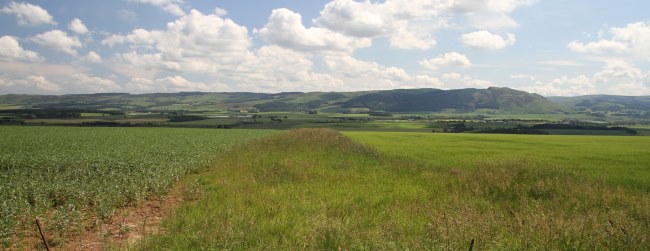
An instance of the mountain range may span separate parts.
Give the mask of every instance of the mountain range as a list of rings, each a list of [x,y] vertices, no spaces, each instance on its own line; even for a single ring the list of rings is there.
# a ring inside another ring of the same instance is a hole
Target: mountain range
[[[459,112],[492,111],[511,113],[545,114],[552,113],[650,111],[650,96],[626,96],[596,95],[572,97],[544,97],[540,95],[503,87],[490,87],[486,89],[476,89],[472,88],[451,90],[431,89],[405,89],[351,92],[288,92],[271,94],[267,93],[236,92],[226,93],[196,92],[138,94],[116,93],[54,95],[25,95],[9,94],[0,96],[0,109],[65,109],[155,111],[170,110],[205,111],[232,110],[283,111],[363,112],[381,111],[388,112]]]

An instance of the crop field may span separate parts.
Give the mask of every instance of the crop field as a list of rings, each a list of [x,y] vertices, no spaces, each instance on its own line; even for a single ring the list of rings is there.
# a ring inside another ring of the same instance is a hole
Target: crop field
[[[313,250],[370,249],[393,250],[466,250],[474,239],[476,250],[644,250],[650,249],[650,201],[648,157],[649,141],[643,137],[534,136],[458,134],[351,132],[342,133],[326,129],[301,129],[282,134],[253,140],[230,150],[210,169],[196,178],[203,196],[183,205],[163,223],[164,232],[146,238],[132,248],[146,250],[172,249],[178,250],[255,249],[285,250],[302,249]]]
[[[385,154],[408,157],[428,162],[432,165],[445,169],[454,168],[470,169],[479,168],[484,162],[500,161],[504,162],[522,160],[537,162],[545,162],[567,172],[572,172],[599,180],[605,181],[613,186],[617,186],[640,190],[650,193],[650,139],[646,137],[586,136],[524,135],[464,134],[385,133],[368,132],[344,132],[344,134],[360,142],[371,145]]]
[[[25,228],[32,230],[34,217],[40,217],[46,224],[48,233],[56,233],[51,237],[63,239],[69,234],[73,234],[88,226],[82,226],[87,219],[95,218],[100,221],[109,220],[113,215],[116,208],[137,203],[151,197],[165,194],[171,186],[188,173],[195,172],[214,164],[223,153],[233,146],[254,138],[275,133],[271,131],[259,130],[220,130],[153,128],[91,128],[69,127],[11,127],[5,126],[0,128],[0,241],[1,247],[18,242]]]

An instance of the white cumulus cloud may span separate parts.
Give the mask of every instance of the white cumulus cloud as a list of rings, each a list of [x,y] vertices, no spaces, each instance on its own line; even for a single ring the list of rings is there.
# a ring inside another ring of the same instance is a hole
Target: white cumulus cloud
[[[2,36],[0,39],[0,61],[28,61],[37,62],[43,60],[41,56],[37,53],[33,51],[23,49],[19,43],[16,39],[10,36]]]
[[[465,67],[469,67],[472,65],[470,60],[465,55],[455,52],[449,52],[451,53],[446,53],[437,57],[430,59],[419,61],[419,64],[423,67],[427,69],[435,71],[442,67],[452,66]]]
[[[536,0],[485,0],[481,1],[471,0],[455,0],[447,2],[451,4],[451,10],[466,17],[469,24],[474,28],[490,30],[497,30],[509,28],[517,28],[519,25],[509,14],[517,8],[530,6],[538,1]]]
[[[85,24],[80,20],[80,19],[76,18],[72,20],[68,26],[69,29],[74,32],[78,34],[85,34],[89,31]]]
[[[103,60],[101,56],[97,53],[93,51],[90,51],[88,54],[82,57],[81,58],[82,61],[89,63],[99,63],[103,62]]]
[[[650,71],[644,71],[636,66],[621,60],[608,60],[601,70],[591,75],[584,74],[573,77],[562,76],[545,83],[541,81],[536,81],[535,85],[524,88],[524,90],[541,94],[547,96],[571,96],[597,94],[624,95],[637,95],[650,92]]]
[[[438,88],[440,89],[445,87],[445,84],[438,78],[426,75],[418,75],[414,78],[416,79],[417,86],[423,88]]]
[[[437,45],[434,34],[436,30],[450,26],[448,18],[463,19],[472,27],[487,30],[493,30],[518,27],[518,23],[508,15],[519,7],[529,6],[538,1],[534,0],[489,0],[485,1],[463,0],[396,0],[374,1],[334,0],[328,3],[320,13],[320,16],[313,20],[316,25],[337,32],[351,36],[368,38],[389,37],[392,47],[407,49],[429,49]]]
[[[452,72],[450,73],[446,73],[441,76],[445,81],[447,87],[454,89],[463,88],[486,88],[494,85],[492,82],[485,80],[475,78],[470,76]]]
[[[102,41],[103,45],[116,46],[122,44],[128,45],[130,51],[118,53],[113,57],[116,63],[114,67],[118,72],[133,78],[149,77],[155,75],[159,71],[172,71],[177,72],[182,71],[190,73],[214,73],[226,69],[234,70],[250,59],[253,53],[249,50],[252,45],[247,28],[214,13],[206,15],[196,10],[191,10],[188,15],[182,17],[168,24],[166,30],[154,30],[136,29],[126,35],[111,35]]]
[[[113,81],[114,80],[88,75],[81,73],[77,73],[64,80],[67,83],[66,88],[72,89],[76,92],[82,91],[86,93],[90,92],[93,93],[110,92],[121,91],[122,87]]]
[[[184,4],[184,0],[129,0],[130,2],[139,3],[149,4],[160,8],[176,16],[183,16],[186,14],[184,10],[180,6]]]
[[[482,49],[501,49],[515,44],[515,35],[508,33],[505,38],[496,34],[493,34],[487,31],[483,30],[481,31],[477,31],[465,34],[462,35],[461,39],[464,45],[468,47]]]
[[[59,51],[73,56],[77,56],[77,52],[75,48],[79,48],[83,46],[77,37],[70,37],[66,32],[59,30],[53,30],[48,32],[43,33],[30,38],[30,40],[43,47],[46,48]]]
[[[611,38],[607,39],[603,39],[586,43],[574,41],[567,45],[568,48],[576,52],[597,54],[614,53],[615,55],[624,54],[628,54],[643,59],[650,59],[650,23],[638,22],[636,23],[631,23],[623,27],[615,27],[610,29]]]
[[[357,48],[368,47],[372,44],[369,38],[358,38],[334,32],[328,29],[315,27],[306,28],[302,23],[300,14],[291,11],[287,9],[275,9],[269,18],[268,22],[263,28],[258,31],[259,35],[267,41],[284,47],[302,51],[350,51]]]
[[[33,91],[50,92],[58,92],[62,90],[61,86],[57,85],[58,84],[53,83],[44,76],[29,76],[22,79],[14,80],[13,83],[16,87],[27,91],[23,93],[27,93],[30,92],[34,93],[38,93]]]
[[[12,1],[6,6],[1,9],[0,8],[0,12],[7,14],[12,14],[16,15],[17,19],[18,25],[23,26],[27,26],[50,25],[54,25],[58,24],[54,21],[52,16],[44,9],[39,6],[28,3],[20,2],[14,2]]]
[[[314,20],[315,23],[323,27],[340,32],[347,35],[358,37],[374,37],[391,33],[392,19],[382,6],[378,4],[374,4],[368,1],[360,2],[349,0],[334,0],[327,4],[321,12],[319,17]]]
[[[400,1],[387,1],[383,3],[375,3],[368,1],[361,2],[350,0],[334,0],[327,4],[321,12],[319,17],[314,19],[314,23],[318,26],[353,37],[362,38],[366,38],[389,37],[391,46],[395,48],[408,49],[429,49],[437,45],[436,41],[433,34],[434,30],[443,26],[444,22],[440,22],[435,16],[436,12],[419,13],[421,12],[413,13],[416,9],[407,8],[407,6],[422,4],[417,1],[406,3],[397,3]]]

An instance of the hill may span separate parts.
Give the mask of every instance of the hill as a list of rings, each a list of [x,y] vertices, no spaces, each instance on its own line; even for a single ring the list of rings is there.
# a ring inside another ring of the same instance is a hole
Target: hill
[[[620,112],[628,110],[643,110],[645,111],[650,110],[650,96],[627,96],[605,95],[585,95],[587,96],[565,97],[548,97],[548,99],[554,102],[568,105],[577,110],[585,110],[607,112]]]
[[[438,111],[471,112],[480,109],[487,109],[515,113],[554,113],[568,111],[563,105],[556,104],[539,95],[507,88],[490,87],[486,89],[465,89],[451,90],[429,89],[408,89],[377,91],[347,92],[312,92],[308,93],[294,92],[277,93],[273,94],[241,92],[233,93],[216,93],[194,92],[141,94],[113,93],[58,95],[17,95],[13,94],[0,96],[0,109],[65,109],[86,110],[170,111],[178,110],[193,111],[244,110],[275,111],[308,111],[312,110],[332,112],[384,111],[391,112],[434,112]]]
[[[452,110],[462,112],[470,112],[479,109],[492,109],[507,112],[532,113],[551,113],[564,111],[563,107],[551,102],[542,96],[508,88],[503,88],[492,87],[485,89],[465,89],[451,90],[429,89],[399,90],[383,91],[359,96],[351,99],[343,104],[343,107],[364,107],[373,110],[382,110],[396,112],[429,111],[433,111]]]

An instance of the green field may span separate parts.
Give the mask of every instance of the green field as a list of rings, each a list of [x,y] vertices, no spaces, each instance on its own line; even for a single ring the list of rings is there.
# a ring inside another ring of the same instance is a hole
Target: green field
[[[464,250],[474,238],[476,250],[647,250],[650,246],[650,209],[648,155],[648,139],[641,137],[515,136],[500,135],[346,132],[354,141],[333,130],[319,129],[301,129],[288,133],[256,140],[231,150],[209,171],[195,177],[203,194],[201,198],[180,207],[163,225],[164,233],[148,237],[132,248],[147,250],[170,249],[178,250],[255,249],[286,250],[300,249],[315,250],[367,249],[396,250],[415,249]]]
[[[526,161],[547,163],[554,168],[576,173],[605,181],[614,186],[618,186],[650,192],[650,139],[646,137],[584,136],[522,135],[470,134],[434,134],[412,133],[344,132],[344,134],[358,141],[375,147],[385,154],[408,157],[424,161],[441,168],[454,168],[469,169],[480,168],[483,163],[497,161],[505,162],[522,160]]]
[[[475,240],[475,250],[647,250],[650,246],[650,142],[647,137],[535,135],[455,134],[379,131],[392,128],[418,130],[424,123],[398,121],[358,123],[373,125],[374,132],[347,130],[341,133],[328,129],[301,129],[290,131],[200,129],[0,126],[0,231],[3,246],[15,249],[34,249],[23,245],[20,238],[34,238],[33,217],[41,217],[52,244],[57,245],[112,218],[118,208],[141,203],[150,198],[165,195],[174,184],[192,193],[192,199],[183,203],[164,221],[158,234],[149,235],[127,247],[140,250],[205,250],[226,249],[315,250],[362,249],[401,250],[410,249],[457,250],[467,249],[471,240]]]
[[[47,232],[57,241],[91,226],[83,225],[88,219],[97,217],[100,222],[111,218],[116,208],[141,202],[149,197],[165,194],[171,185],[189,173],[198,171],[213,164],[220,156],[232,146],[254,138],[275,133],[262,130],[227,130],[148,128],[98,128],[62,127],[12,127],[2,126],[0,130],[0,194],[0,240],[2,244],[17,243],[23,237],[21,229],[32,230],[33,218],[40,217],[48,227]]]

